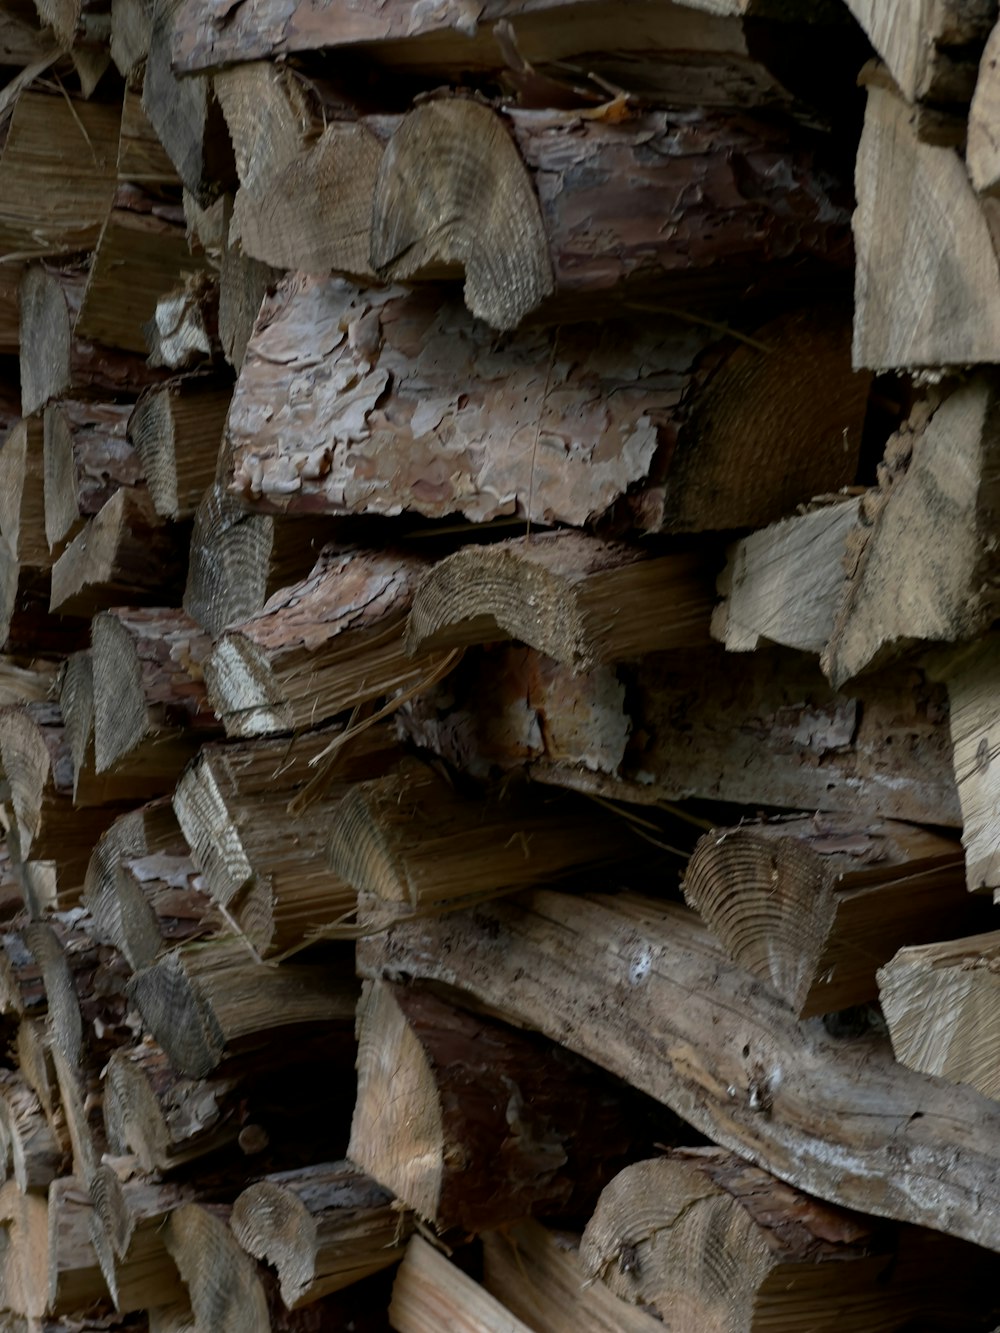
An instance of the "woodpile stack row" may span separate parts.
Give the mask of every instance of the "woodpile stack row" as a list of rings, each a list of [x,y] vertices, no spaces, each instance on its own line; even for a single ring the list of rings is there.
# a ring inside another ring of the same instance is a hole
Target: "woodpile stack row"
[[[1000,1324],[1000,638],[1000,34],[996,0],[628,0],[7,0],[0,12],[0,1025],[0,1329],[28,1333],[131,1329],[162,1333],[521,1333],[743,1333],[989,1330]]]

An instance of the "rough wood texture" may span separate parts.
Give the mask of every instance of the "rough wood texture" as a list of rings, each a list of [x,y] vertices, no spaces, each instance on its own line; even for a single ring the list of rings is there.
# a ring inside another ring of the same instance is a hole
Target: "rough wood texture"
[[[522,331],[498,350],[492,333],[459,304],[428,292],[361,290],[344,281],[292,275],[263,306],[235,391],[228,425],[233,488],[262,509],[302,513],[416,513],[438,518],[457,512],[479,521],[516,513],[541,523],[582,524],[605,513],[646,477],[650,484],[629,498],[635,524],[644,529],[694,530],[762,524],[784,515],[795,503],[852,480],[868,381],[848,371],[845,323],[837,311],[781,316],[754,331],[770,352],[726,339],[708,356],[715,335],[700,325],[647,316],[641,323],[604,324],[597,340],[588,325]],[[741,485],[747,471],[756,474],[755,487]]]
[[[965,641],[985,631],[998,614],[997,578],[1000,512],[1000,433],[997,428],[996,388],[991,377],[982,374],[959,386],[930,414],[925,407],[888,446],[878,489],[865,497],[857,530],[848,537],[847,578],[822,666],[836,687],[925,641]]]
[[[95,515],[119,487],[137,485],[142,477],[142,461],[125,436],[131,408],[125,404],[76,402],[70,399],[48,404],[44,413],[44,471],[45,535],[51,549],[59,550],[66,541],[74,537],[87,519]]]
[[[193,517],[203,496],[214,480],[225,420],[231,397],[231,387],[212,378],[195,375],[176,379],[163,385],[149,388],[140,398],[128,419],[128,437],[141,461],[143,473],[157,514],[174,521]]]
[[[269,265],[244,255],[239,244],[227,241],[222,252],[219,274],[219,335],[226,360],[237,372],[241,369],[247,345],[263,300],[268,291],[277,283],[280,274]]]
[[[579,1258],[579,1235],[550,1230],[529,1219],[483,1236],[483,1286],[515,1316],[528,1322],[534,1333],[663,1333],[663,1325],[654,1314],[620,1300],[601,1282],[589,1282]]]
[[[186,1292],[173,1257],[164,1241],[170,1217],[180,1207],[187,1206],[194,1193],[190,1186],[145,1181],[141,1177],[123,1184],[110,1167],[102,1167],[103,1180],[109,1188],[110,1197],[101,1199],[102,1207],[95,1206],[90,1228],[101,1269],[116,1309],[123,1314],[168,1305],[185,1298]],[[91,1197],[96,1193],[92,1183]]]
[[[911,102],[924,101],[948,104],[967,103],[973,94],[979,54],[996,18],[995,0],[921,0],[912,6],[895,0],[847,0],[848,7],[865,31],[904,95]]]
[[[986,43],[981,60],[974,94],[969,112],[966,163],[973,186],[980,194],[996,196],[1000,188],[1000,139],[996,129],[1000,112],[1000,22],[993,29]]]
[[[540,1029],[661,1101],[713,1140],[810,1193],[840,1205],[937,1229],[1000,1250],[999,1213],[983,1202],[1000,1192],[1000,1161],[996,1148],[1000,1112],[987,1098],[905,1070],[892,1059],[882,1038],[835,1040],[813,1025],[803,1025],[756,981],[730,963],[693,914],[669,904],[622,896],[606,900],[539,891],[519,901],[489,904],[469,912],[400,925],[360,946],[362,974],[402,974],[455,987],[519,1025]]]
[[[128,985],[128,996],[178,1072],[197,1078],[211,1074],[234,1044],[288,1027],[311,1023],[343,1024],[352,1022],[357,992],[352,980],[339,977],[329,966],[288,964],[278,970],[256,960],[243,941],[232,938],[184,945],[135,975]]]
[[[107,1300],[109,1294],[91,1238],[90,1221],[93,1211],[85,1184],[71,1176],[52,1181],[48,1194],[47,1238],[48,1278],[46,1286],[48,1312],[55,1316],[72,1314]],[[66,1326],[60,1322],[56,1327],[60,1329]]]
[[[703,559],[683,554],[647,559],[641,550],[592,538],[577,532],[560,532],[516,539],[490,546],[469,546],[437,563],[420,583],[408,621],[407,646],[411,652],[448,649],[509,638],[519,640],[577,671],[587,671],[600,663],[627,659],[651,651],[701,646],[707,642],[711,596]]]
[[[163,524],[143,486],[119,489],[64,550],[53,566],[50,609],[64,615],[91,616],[106,608],[121,604],[138,605],[161,602],[179,596],[185,565],[185,528]]]
[[[732,959],[767,983],[800,1017],[832,1012],[876,998],[876,969],[905,944],[923,943],[971,929],[976,918],[965,892],[964,862],[958,842],[900,823],[819,816],[713,830],[700,840],[685,872],[684,895],[722,942]]]
[[[436,1333],[444,1327],[456,1333],[531,1333],[531,1327],[517,1318],[423,1238],[415,1235],[411,1240],[395,1281],[389,1313],[390,1325],[399,1333]]]
[[[348,1162],[337,1162],[269,1176],[245,1190],[236,1200],[230,1222],[238,1242],[253,1257],[277,1269],[282,1299],[288,1309],[297,1309],[400,1261],[413,1225],[405,1212],[393,1205],[392,1196]]]
[[[844,579],[843,568],[847,535],[858,519],[859,501],[853,498],[783,520],[737,541],[728,551],[727,564],[717,583],[723,599],[712,618],[712,634],[731,652],[754,651],[766,643],[775,643],[806,652],[819,654],[828,642]]]
[[[909,121],[908,105],[889,89],[875,84],[869,87],[867,112],[857,160],[856,183],[858,206],[853,218],[857,258],[853,357],[856,365],[877,369],[959,366],[1000,360],[1000,264],[985,217],[960,157],[953,149],[920,143]]]
[[[884,1333],[910,1328],[937,1313],[952,1317],[952,1275],[962,1272],[970,1294],[990,1262],[980,1249],[914,1229],[886,1227],[867,1217],[820,1203],[720,1148],[675,1151],[662,1158],[629,1166],[604,1191],[582,1240],[581,1259],[589,1280],[599,1279],[625,1301],[651,1306],[675,1333],[776,1333],[791,1327],[834,1333],[838,1330]],[[984,1302],[973,1297],[962,1314],[969,1327],[985,1326]]]
[[[204,667],[210,701],[230,736],[249,737],[314,727],[340,712],[418,684],[441,660],[441,655],[420,651],[412,658],[403,646],[404,629],[417,582],[428,567],[424,558],[394,551],[379,552],[331,547],[321,551],[318,563],[306,579],[276,593],[256,615],[220,636]]]
[[[44,1110],[35,1093],[19,1075],[7,1070],[0,1081],[0,1159],[5,1180],[12,1177],[22,1192],[44,1190],[61,1174],[66,1165],[65,1154],[44,1114]]]
[[[19,570],[48,570],[53,560],[45,538],[44,443],[43,421],[36,416],[22,419],[8,433],[0,448],[0,534]],[[8,623],[13,614],[13,607],[5,608],[4,615]]]
[[[879,970],[879,995],[896,1058],[910,1068],[970,1086],[993,1100],[1000,1100],[997,1053],[1000,1048],[997,1001],[1000,990],[1000,932],[995,932],[903,949]]]
[[[228,1207],[211,1209],[195,1204],[187,1204],[171,1213],[164,1232],[165,1243],[187,1288],[194,1317],[194,1333],[270,1333],[271,1327],[263,1288],[250,1258],[240,1247],[228,1225]]]
[[[22,1194],[14,1181],[8,1181],[0,1190],[0,1228],[5,1242],[0,1260],[0,1287],[8,1310],[31,1319],[40,1319],[45,1314],[47,1287],[47,1240],[48,1220],[45,1196],[36,1193]]]

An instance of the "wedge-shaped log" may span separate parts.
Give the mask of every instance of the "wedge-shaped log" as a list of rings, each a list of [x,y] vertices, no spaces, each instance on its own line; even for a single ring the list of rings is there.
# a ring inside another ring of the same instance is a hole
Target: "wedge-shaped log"
[[[637,1124],[627,1109],[628,1098],[588,1064],[545,1041],[456,1009],[428,992],[379,981],[366,982],[359,1009],[358,1093],[347,1156],[415,1212],[444,1229],[455,1225],[474,1232],[494,1228],[534,1212],[571,1214],[592,1205],[594,1194],[629,1152]]]
[[[402,1257],[412,1225],[406,1213],[393,1204],[392,1196],[348,1162],[342,1161],[271,1175],[243,1191],[234,1204],[230,1224],[239,1243],[253,1257],[274,1266],[278,1273],[282,1299],[288,1309],[300,1308],[394,1264]]]
[[[56,1316],[72,1314],[106,1301],[109,1294],[92,1241],[90,1223],[93,1211],[86,1185],[70,1175],[53,1181],[48,1192],[47,1223],[47,1281],[42,1291],[47,1291],[47,1312]]]
[[[357,990],[351,978],[338,976],[329,966],[290,964],[278,969],[262,963],[252,955],[243,941],[231,938],[183,945],[133,977],[128,986],[129,997],[178,1072],[197,1078],[209,1075],[236,1045],[285,1028],[314,1023],[347,1024],[353,1021]]]
[[[192,1203],[184,1205],[171,1213],[164,1230],[164,1242],[186,1287],[194,1316],[193,1333],[270,1333],[272,1326],[268,1313],[264,1290],[252,1260],[241,1248],[228,1224],[229,1209],[219,1205],[210,1207]]]
[[[410,655],[404,647],[404,631],[416,584],[428,567],[425,559],[398,553],[330,548],[321,552],[318,563],[306,579],[276,593],[256,615],[220,636],[204,667],[209,698],[230,736],[248,737],[312,728],[345,710],[417,685],[441,661],[442,655],[418,650]]]
[[[242,367],[246,348],[265,294],[278,281],[280,274],[268,264],[245,255],[240,245],[226,238],[222,248],[219,273],[219,337],[226,361],[237,373]]]
[[[974,94],[969,111],[966,163],[973,186],[980,194],[995,198],[1000,190],[1000,144],[997,140],[994,128],[1000,109],[1000,22],[994,26],[983,51]]]
[[[170,520],[193,518],[202,497],[214,480],[225,420],[231,397],[231,387],[210,376],[193,375],[178,378],[146,390],[137,403],[128,420],[128,437],[137,452],[156,512]]]
[[[882,4],[875,0],[847,0],[848,7],[868,36],[907,100],[947,104],[968,103],[973,93],[979,56],[995,19],[994,6],[987,0],[940,0],[911,7],[897,0]]]
[[[120,183],[127,182],[149,192],[157,192],[170,187],[175,189],[181,184],[172,163],[159,140],[142,107],[141,80],[132,81],[126,74],[126,85],[123,102],[117,168]],[[151,7],[146,0],[125,1],[115,0],[112,6],[112,46],[117,18],[145,9],[148,13]]]
[[[453,986],[512,1021],[549,1034],[666,1104],[699,1131],[807,1192],[836,1204],[937,1229],[1000,1250],[1000,1213],[985,1201],[1000,1195],[999,1110],[982,1095],[907,1070],[893,1060],[882,1039],[834,1040],[815,1025],[799,1023],[782,1002],[729,960],[694,915],[673,904],[631,897],[599,898],[539,891],[522,899],[400,925],[359,945],[359,965],[364,976],[387,972]]]
[[[844,580],[844,562],[848,534],[858,521],[859,501],[853,498],[783,520],[737,541],[729,550],[726,566],[718,580],[718,592],[724,596],[712,619],[712,633],[731,652],[755,651],[763,643],[776,643],[805,652],[820,653],[829,640]]]
[[[315,771],[309,764],[344,735],[340,726],[309,732],[290,744],[287,738],[230,745],[207,745],[181,779],[174,797],[174,811],[209,893],[258,952],[269,955],[297,946],[310,934],[355,913],[358,892],[349,882],[330,872],[325,854],[331,826],[339,821],[344,798],[355,783],[385,773],[400,758],[396,742],[387,728],[369,728],[352,741],[320,800],[286,822],[289,836],[274,837],[274,810],[285,810],[313,779]]]
[[[452,910],[461,903],[513,892],[587,869],[636,858],[648,848],[630,830],[628,824],[583,799],[513,784],[485,795],[462,793],[427,763],[409,759],[395,773],[348,788],[337,811],[329,841],[329,864],[338,878],[377,900],[369,906],[377,921],[382,912]]]
[[[766,982],[800,1017],[831,1012],[876,998],[876,969],[905,944],[917,944],[964,932],[986,917],[965,891],[964,859],[958,842],[912,826],[893,822],[819,816],[713,830],[699,841],[683,879],[686,899],[716,934],[733,960]]]
[[[184,577],[187,530],[181,525],[166,525],[156,512],[144,486],[117,490],[98,513],[70,543],[53,566],[50,610],[73,616],[87,616],[114,605],[158,604],[180,595]]]
[[[390,1326],[399,1333],[428,1333],[446,1327],[460,1333],[531,1333],[532,1326],[524,1323],[421,1236],[413,1236],[395,1281],[389,1312]]]
[[[962,1290],[971,1296],[963,1314],[972,1328],[988,1313],[983,1300],[972,1295],[993,1261],[977,1247],[914,1228],[896,1227],[819,1202],[723,1149],[677,1150],[663,1157],[629,1166],[605,1189],[584,1234],[580,1257],[589,1280],[599,1279],[625,1301],[650,1306],[679,1333],[775,1333],[789,1327],[831,1332],[886,1333],[907,1328],[939,1307],[942,1315],[951,1316],[954,1292],[947,1292],[954,1274],[963,1273]]]
[[[49,583],[53,559],[46,542],[44,529],[43,426],[38,416],[20,419],[10,429],[0,449],[0,623],[0,643],[10,641],[11,651],[16,650],[21,640],[29,640],[31,651],[39,647],[34,631],[38,613],[30,604],[40,602]]]
[[[575,532],[558,532],[486,546],[469,546],[439,562],[420,582],[409,619],[406,643],[412,654],[510,638],[520,640],[568,667],[585,671],[603,662],[621,660],[652,651],[707,644],[712,597],[703,559],[682,554],[647,559],[642,551]]]
[[[6,1310],[30,1319],[39,1319],[45,1315],[48,1283],[47,1247],[48,1210],[44,1194],[21,1192],[14,1181],[7,1181],[0,1189],[0,1234],[4,1242],[0,1260],[0,1285]]]
[[[48,404],[44,416],[44,532],[50,548],[58,550],[64,542],[75,536],[86,520],[98,513],[117,488],[137,485],[142,478],[142,461],[126,438],[126,426],[131,408],[127,404],[77,402],[70,399]]]
[[[537,1333],[663,1333],[663,1324],[652,1312],[620,1300],[603,1282],[589,1282],[579,1257],[579,1234],[551,1230],[534,1221],[526,1220],[483,1236],[483,1286],[513,1315],[525,1321]]]
[[[12,1177],[21,1191],[44,1190],[60,1175],[65,1164],[65,1154],[45,1116],[43,1109],[35,1093],[19,1074],[7,1070],[0,1081],[0,1157],[4,1179]]]
[[[674,316],[607,322],[597,340],[587,324],[525,329],[498,348],[493,333],[455,300],[442,302],[439,292],[357,288],[346,281],[289,274],[262,306],[234,394],[227,431],[233,454],[227,471],[234,491],[268,511],[292,513],[462,515],[477,522],[515,513],[536,523],[582,525],[606,512],[626,495],[637,528],[681,531],[761,525],[785,515],[795,504],[852,481],[868,382],[848,369],[846,313],[826,307],[784,314],[754,328],[752,345]],[[742,482],[749,470],[757,477],[753,489]]]
[[[213,636],[257,613],[277,590],[306,577],[331,533],[329,523],[309,518],[287,523],[265,514],[255,513],[228,493],[224,486],[217,483],[207,489],[194,516],[187,580],[183,597],[183,609]]]
[[[97,1178],[103,1188],[96,1190],[93,1181],[89,1190],[95,1206],[90,1219],[90,1232],[101,1270],[116,1309],[123,1313],[170,1305],[183,1299],[186,1293],[174,1260],[165,1243],[165,1233],[173,1211],[189,1204],[196,1192],[191,1186],[145,1180],[140,1177],[122,1184],[110,1166],[103,1166]]]
[[[995,932],[903,949],[879,970],[879,995],[897,1060],[908,1067],[975,1088],[989,1098],[1000,1101],[1000,1027],[997,1020],[998,972],[1000,965],[1000,932]]]
[[[863,501],[858,528],[848,538],[847,579],[822,664],[835,687],[923,642],[968,640],[985,631],[998,614],[996,528],[1000,515],[1000,430],[997,425],[997,383],[985,373],[957,387],[930,415],[925,407],[888,445],[878,488]]]
[[[201,667],[211,648],[211,638],[183,611],[138,608],[103,612],[94,618],[92,631],[95,723],[95,759],[98,773],[111,769],[158,775],[163,792],[172,790],[177,778],[202,741],[218,734],[218,723],[208,703]]]
[[[910,108],[894,91],[875,82],[869,86],[867,111],[856,167],[858,207],[853,217],[857,262],[855,284],[854,364],[876,369],[954,366],[996,362],[1000,357],[1000,260],[994,248],[987,219],[972,188],[961,157],[953,148],[921,144],[910,121]]]

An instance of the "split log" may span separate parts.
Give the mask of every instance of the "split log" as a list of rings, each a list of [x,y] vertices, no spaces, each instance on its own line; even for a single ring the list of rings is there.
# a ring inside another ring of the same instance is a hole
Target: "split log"
[[[407,647],[412,654],[516,638],[577,671],[586,671],[603,662],[626,659],[652,651],[703,646],[707,641],[712,600],[702,558],[680,554],[647,559],[644,552],[571,531],[515,539],[489,546],[468,546],[438,563],[420,582],[408,622]]]
[[[761,525],[785,515],[795,504],[852,481],[869,381],[849,372],[844,313],[828,309],[782,315],[753,330],[754,345],[728,339],[700,325],[663,317],[603,324],[598,339],[589,325],[523,330],[498,349],[494,334],[459,304],[426,291],[360,290],[344,280],[314,278],[289,275],[263,306],[235,390],[228,424],[231,488],[262,509],[291,513],[414,513],[441,518],[458,512],[475,521],[529,512],[532,523],[582,525],[610,511],[631,487],[628,507],[637,528],[681,531]]]
[[[288,1309],[297,1309],[400,1261],[412,1226],[406,1213],[393,1204],[391,1195],[345,1161],[270,1176],[244,1190],[235,1202],[230,1223],[237,1240],[251,1256],[276,1268],[283,1302]]]
[[[854,364],[875,369],[912,369],[996,362],[1000,357],[1000,260],[992,242],[988,222],[970,183],[963,161],[954,149],[920,143],[909,121],[909,107],[890,89],[874,83],[869,86],[867,111],[857,159],[856,180],[858,207],[853,217],[857,260],[855,286]]]
[[[54,1315],[71,1315],[107,1301],[108,1291],[91,1238],[90,1221],[93,1211],[86,1185],[72,1177],[65,1177],[52,1182],[48,1192],[47,1229],[47,1311]]]
[[[33,1320],[42,1318],[46,1310],[46,1295],[48,1288],[47,1253],[48,1210],[44,1195],[21,1192],[14,1181],[8,1181],[0,1190],[0,1233],[4,1241],[0,1255],[0,1288],[5,1309]]]
[[[459,1011],[429,992],[371,980],[364,985],[358,1012],[358,1090],[347,1156],[416,1213],[442,1229],[456,1226],[472,1232],[493,1229],[532,1213],[588,1214],[600,1185],[614,1174],[613,1162],[627,1160],[637,1127],[620,1092],[586,1063],[558,1047],[495,1022]]]
[[[123,1314],[152,1307],[168,1306],[184,1299],[186,1292],[174,1260],[165,1243],[165,1233],[172,1215],[179,1207],[188,1206],[194,1194],[190,1186],[146,1181],[140,1178],[121,1184],[110,1168],[101,1168],[112,1195],[105,1203],[112,1215],[102,1220],[96,1201],[91,1223],[91,1232],[101,1269],[116,1309]]]
[[[331,535],[329,523],[311,518],[284,523],[269,515],[252,512],[217,483],[207,490],[194,516],[187,581],[183,601],[184,610],[214,636],[257,613],[277,590],[305,577],[314,565],[318,552]]]
[[[911,1228],[890,1228],[867,1217],[821,1203],[720,1148],[675,1151],[662,1158],[629,1166],[606,1188],[582,1238],[581,1261],[590,1281],[598,1278],[624,1301],[649,1306],[678,1333],[774,1333],[790,1327],[832,1332],[887,1333],[913,1327],[938,1307],[942,1316],[955,1317],[953,1275],[964,1273],[961,1289],[972,1297],[962,1313],[970,1329],[988,1314],[971,1306],[989,1304],[972,1296],[990,1259],[979,1248]]]
[[[60,1175],[65,1164],[65,1154],[45,1116],[43,1109],[35,1093],[19,1074],[6,1071],[0,1079],[0,1156],[4,1178],[13,1178],[21,1191],[43,1191]]]
[[[864,499],[858,529],[848,536],[847,579],[822,664],[835,687],[921,643],[964,641],[984,632],[1000,612],[994,535],[1000,516],[1000,435],[995,424],[997,396],[993,380],[983,375],[959,386],[930,414],[921,411],[888,445],[878,488]]]
[[[247,345],[264,298],[277,282],[280,275],[267,264],[244,255],[239,244],[228,240],[228,234],[221,255],[219,274],[219,335],[226,360],[238,373],[242,367]]]
[[[286,738],[229,745],[206,745],[178,784],[173,807],[207,891],[259,954],[281,953],[302,943],[309,935],[355,914],[357,890],[329,871],[325,854],[332,823],[338,818],[345,796],[356,782],[385,773],[400,757],[390,731],[371,727],[350,743],[320,800],[286,822],[287,835],[275,836],[274,811],[283,810],[312,782],[316,770],[310,765],[344,734],[339,726],[304,734],[292,743]]]
[[[43,422],[36,416],[20,419],[9,431],[0,451],[0,642],[32,637],[32,624],[40,612],[30,604],[43,598],[50,579],[52,557],[46,542],[44,529]]]
[[[801,1017],[836,1011],[874,999],[878,992],[876,970],[903,946],[958,935],[983,919],[965,891],[964,862],[958,842],[906,824],[817,816],[713,830],[699,841],[683,879],[685,897],[719,938],[731,958],[763,981]]]
[[[352,980],[339,977],[329,966],[290,964],[276,969],[258,961],[240,939],[221,939],[181,946],[133,977],[128,986],[128,996],[178,1072],[197,1078],[209,1075],[233,1047],[267,1034],[304,1024],[345,1024],[352,1023],[357,992]]]
[[[997,1059],[1000,1036],[997,1021],[998,970],[1000,966],[1000,932],[903,949],[879,970],[879,995],[896,1058],[910,1068],[973,1087],[987,1097],[1000,1101],[1000,1066]]]
[[[228,1208],[210,1208],[196,1204],[187,1204],[171,1213],[164,1232],[164,1240],[186,1287],[195,1318],[194,1333],[270,1333],[271,1327],[263,1288],[250,1258],[240,1247],[228,1224]]]
[[[1000,1249],[1000,1213],[987,1201],[1000,1194],[999,1113],[994,1103],[973,1092],[901,1068],[879,1038],[837,1041],[815,1025],[801,1024],[781,1002],[728,960],[694,915],[675,905],[623,896],[610,899],[539,891],[520,900],[486,904],[475,911],[406,923],[358,945],[361,975],[405,975],[454,987],[511,1021],[542,1031],[660,1100],[700,1132],[807,1192],[839,1205],[940,1230],[993,1249]]]
[[[731,652],[755,651],[765,641],[818,655],[828,642],[844,580],[843,565],[848,534],[858,520],[859,502],[853,498],[778,522],[739,540],[729,549],[727,564],[718,581],[718,592],[724,596],[712,619],[712,634]]]
[[[631,667],[603,667],[578,676],[530,649],[506,647],[494,653],[470,654],[437,693],[410,703],[404,725],[412,739],[477,777],[526,765],[533,779],[641,804],[697,798],[797,811],[810,809],[959,827],[962,821],[953,769],[946,690],[917,669],[869,677],[853,694],[834,693],[812,660],[784,649],[762,649],[741,660],[737,673],[721,649],[682,655],[650,655]],[[491,698],[490,710],[482,710],[482,698]]]
[[[100,1107],[101,1084],[99,1067],[91,1062],[77,1066],[71,1065],[60,1047],[54,1043],[50,1043],[51,1056],[56,1075],[60,1107],[72,1151],[72,1173],[88,1190],[100,1166],[107,1147]]]
[[[193,518],[203,495],[215,478],[218,455],[231,396],[231,387],[208,377],[193,376],[179,378],[145,390],[128,419],[128,438],[138,455],[156,513],[174,521]]]
[[[53,566],[50,609],[71,616],[92,616],[109,606],[158,604],[179,597],[184,578],[186,529],[181,525],[166,525],[156,513],[144,486],[118,489],[66,548]]]
[[[193,370],[217,360],[221,349],[218,338],[218,284],[213,272],[195,270],[157,301],[153,317],[144,327],[145,339],[150,351],[150,363],[175,372]]]
[[[44,414],[44,532],[50,548],[56,550],[75,536],[86,520],[97,514],[114,492],[121,487],[138,485],[142,478],[142,461],[125,436],[131,408],[123,404],[78,402],[63,400],[47,405]]]
[[[112,203],[115,188],[120,119],[120,107],[29,88],[17,96],[0,158],[0,253],[32,256],[71,254],[93,249]]]
[[[47,1121],[64,1153],[68,1152],[69,1144],[65,1125],[59,1116],[57,1082],[45,1031],[44,1019],[24,1015],[18,1025],[17,1035],[12,1047],[19,1073],[37,1098]]]
[[[144,65],[149,53],[152,28],[153,8],[151,0],[112,0],[111,17],[110,51],[113,61],[128,85],[133,86],[141,81]]]
[[[601,1282],[588,1282],[579,1257],[579,1235],[551,1230],[527,1219],[505,1229],[483,1236],[483,1286],[516,1317],[529,1322],[534,1333],[663,1333],[663,1325],[655,1315],[619,1299]]]
[[[531,1333],[531,1328],[513,1315],[493,1297],[420,1236],[413,1236],[395,1280],[389,1314],[391,1327],[401,1333],[435,1333],[443,1327],[458,1333]]]
[[[968,104],[973,94],[979,55],[996,19],[996,7],[991,0],[937,0],[911,8],[894,0],[882,5],[876,0],[847,0],[848,7],[868,36],[907,100],[947,104]]]
[[[27,67],[48,56],[54,45],[51,34],[39,25],[35,6],[28,0],[12,0],[5,7],[0,20],[0,64],[10,67]]]
[[[157,779],[162,793],[171,791],[180,772],[203,740],[218,734],[219,727],[207,699],[201,667],[211,648],[211,639],[184,612],[158,608],[107,611],[94,617],[92,634],[95,722],[95,757],[98,774],[112,768]]]
[[[180,183],[171,161],[159,140],[142,107],[141,89],[136,91],[130,86],[127,73],[123,104],[117,166],[118,182],[136,186],[147,194],[159,197],[168,190],[175,190]],[[116,17],[115,10],[130,9],[129,3],[122,6],[119,0],[112,5],[112,47],[114,43],[114,30]],[[134,14],[145,7],[146,0],[139,0],[131,7]]]
[[[338,807],[329,837],[328,861],[338,879],[374,898],[372,924],[385,914],[453,910],[463,902],[478,901],[612,864],[621,864],[648,850],[623,821],[581,798],[511,784],[482,796],[459,791],[430,765],[416,760],[404,760],[397,772],[349,787]]]
[[[343,711],[419,684],[442,660],[417,646],[412,657],[403,646],[404,630],[418,580],[427,568],[426,560],[402,553],[361,551],[327,547],[307,579],[277,592],[257,614],[221,635],[204,667],[210,700],[230,736],[247,737],[312,728]]]
[[[1000,148],[995,129],[1000,106],[1000,23],[994,26],[983,51],[974,93],[969,111],[966,163],[973,186],[982,195],[995,198],[1000,191]]]

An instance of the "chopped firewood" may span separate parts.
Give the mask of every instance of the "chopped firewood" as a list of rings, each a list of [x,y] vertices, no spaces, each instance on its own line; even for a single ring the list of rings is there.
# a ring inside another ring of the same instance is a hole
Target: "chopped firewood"
[[[418,1235],[411,1238],[394,1284],[389,1316],[392,1328],[399,1333],[435,1333],[444,1328],[460,1333],[531,1333],[531,1326],[521,1321],[427,1241]]]
[[[151,0],[113,0],[111,14],[110,51],[112,58],[120,73],[130,85],[141,81],[144,65],[149,53],[153,18],[153,5]]]
[[[6,1179],[12,1177],[21,1191],[44,1190],[60,1175],[65,1164],[65,1155],[34,1091],[21,1076],[7,1070],[0,1078],[0,1153],[3,1159],[3,1174]]]
[[[921,101],[946,104],[968,103],[973,94],[979,54],[994,23],[995,7],[987,0],[938,0],[913,7],[896,0],[847,0],[848,7],[868,36],[904,95],[910,102]]]
[[[115,491],[124,486],[135,486],[142,480],[143,462],[125,435],[131,409],[127,404],[78,402],[63,400],[48,404],[44,413],[44,477],[45,535],[50,548],[57,551],[76,535],[87,519],[96,515]]]
[[[246,349],[265,295],[277,282],[280,275],[270,265],[244,255],[239,244],[227,239],[222,252],[219,274],[219,336],[226,360],[238,373],[242,366]]]
[[[161,386],[150,387],[140,398],[128,419],[128,437],[141,461],[142,470],[157,514],[172,520],[193,518],[203,495],[213,482],[232,388],[214,378],[195,375],[176,378]]]
[[[195,1318],[194,1333],[270,1333],[271,1327],[263,1288],[251,1259],[241,1248],[228,1224],[229,1208],[187,1204],[171,1212],[164,1231],[164,1242],[186,1287]]]
[[[107,1299],[107,1288],[92,1241],[90,1223],[93,1211],[86,1185],[71,1176],[53,1181],[48,1191],[47,1224],[47,1250],[48,1272],[44,1290],[47,1294],[47,1310],[54,1315],[70,1315]]]
[[[182,1299],[186,1293],[174,1260],[165,1243],[168,1220],[177,1208],[188,1205],[195,1192],[190,1186],[146,1181],[140,1177],[122,1184],[110,1167],[102,1167],[99,1179],[106,1192],[95,1197],[95,1185],[91,1184],[90,1193],[95,1205],[91,1223],[91,1233],[101,1269],[116,1309],[123,1313],[172,1304]]]

